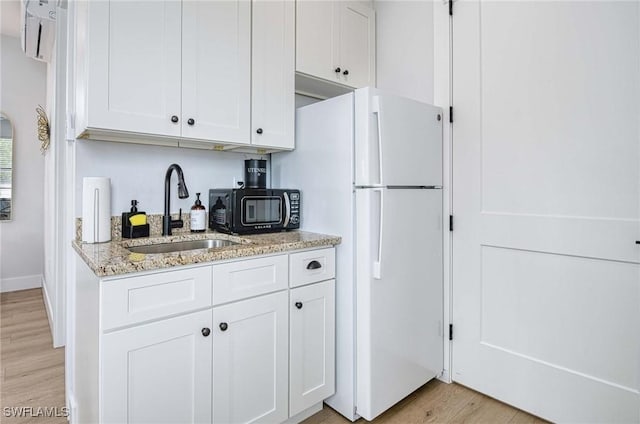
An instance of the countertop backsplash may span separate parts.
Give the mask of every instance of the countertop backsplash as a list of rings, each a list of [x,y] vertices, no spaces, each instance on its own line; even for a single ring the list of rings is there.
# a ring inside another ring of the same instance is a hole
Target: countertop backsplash
[[[150,237],[158,237],[162,235],[162,214],[151,214],[147,216],[147,222],[150,227]],[[121,216],[111,216],[111,241],[117,241],[122,240],[122,233]],[[172,228],[172,234],[175,235],[190,234],[190,214],[183,212],[182,217],[184,224],[184,228]],[[75,240],[78,242],[82,242],[82,218],[76,218],[76,236]],[[179,219],[179,213],[171,214],[171,218],[175,220]],[[208,227],[208,214],[207,212],[206,221]]]

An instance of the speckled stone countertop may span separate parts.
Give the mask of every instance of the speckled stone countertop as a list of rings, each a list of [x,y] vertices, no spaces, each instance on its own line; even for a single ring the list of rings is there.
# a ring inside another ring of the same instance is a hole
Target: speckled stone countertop
[[[252,235],[234,236],[210,231],[203,233],[191,233],[165,237],[155,237],[119,240],[103,243],[91,244],[74,241],[72,246],[80,256],[94,272],[98,276],[116,276],[135,272],[148,271],[169,268],[177,266],[209,262],[291,251],[301,249],[335,246],[341,242],[341,237],[300,231],[293,231]],[[239,244],[219,248],[191,250],[167,253],[150,254],[132,253],[126,247],[184,241],[208,239],[213,238],[231,240]]]

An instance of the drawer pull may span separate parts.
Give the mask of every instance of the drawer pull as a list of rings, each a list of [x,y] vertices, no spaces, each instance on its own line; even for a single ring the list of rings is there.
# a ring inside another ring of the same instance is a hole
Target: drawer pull
[[[315,260],[313,260],[308,264],[306,268],[309,270],[313,270],[318,269],[322,267],[321,263]]]
[[[210,330],[209,328],[202,328],[201,332],[204,337],[208,337],[209,336],[211,331]]]
[[[221,331],[226,331],[228,327],[228,324],[225,322],[223,322],[219,324],[219,327]]]
[[[302,309],[303,305],[303,303],[301,302],[297,302],[296,301],[295,306],[298,309]]]

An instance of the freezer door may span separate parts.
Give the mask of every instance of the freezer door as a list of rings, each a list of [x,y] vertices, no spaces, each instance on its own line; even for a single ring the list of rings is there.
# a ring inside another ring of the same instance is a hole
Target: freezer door
[[[356,218],[357,362],[357,414],[370,421],[428,381],[440,374],[443,369],[443,274],[442,251],[443,236],[442,209],[442,190],[398,189],[357,189],[356,194]]]
[[[356,91],[356,105],[355,109],[356,119],[355,147],[356,163],[356,186],[380,185],[411,186],[440,186],[442,182],[442,112],[441,108],[409,99],[386,94],[375,89],[368,89],[361,92]]]

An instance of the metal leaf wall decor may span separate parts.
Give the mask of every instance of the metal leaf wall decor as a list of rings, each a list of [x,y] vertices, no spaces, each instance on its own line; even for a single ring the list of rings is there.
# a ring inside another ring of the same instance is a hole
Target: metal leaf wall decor
[[[37,123],[38,125],[38,138],[41,142],[40,147],[41,152],[43,155],[48,148],[50,144],[50,128],[48,119],[46,113],[44,109],[40,104],[36,109],[38,117]]]

